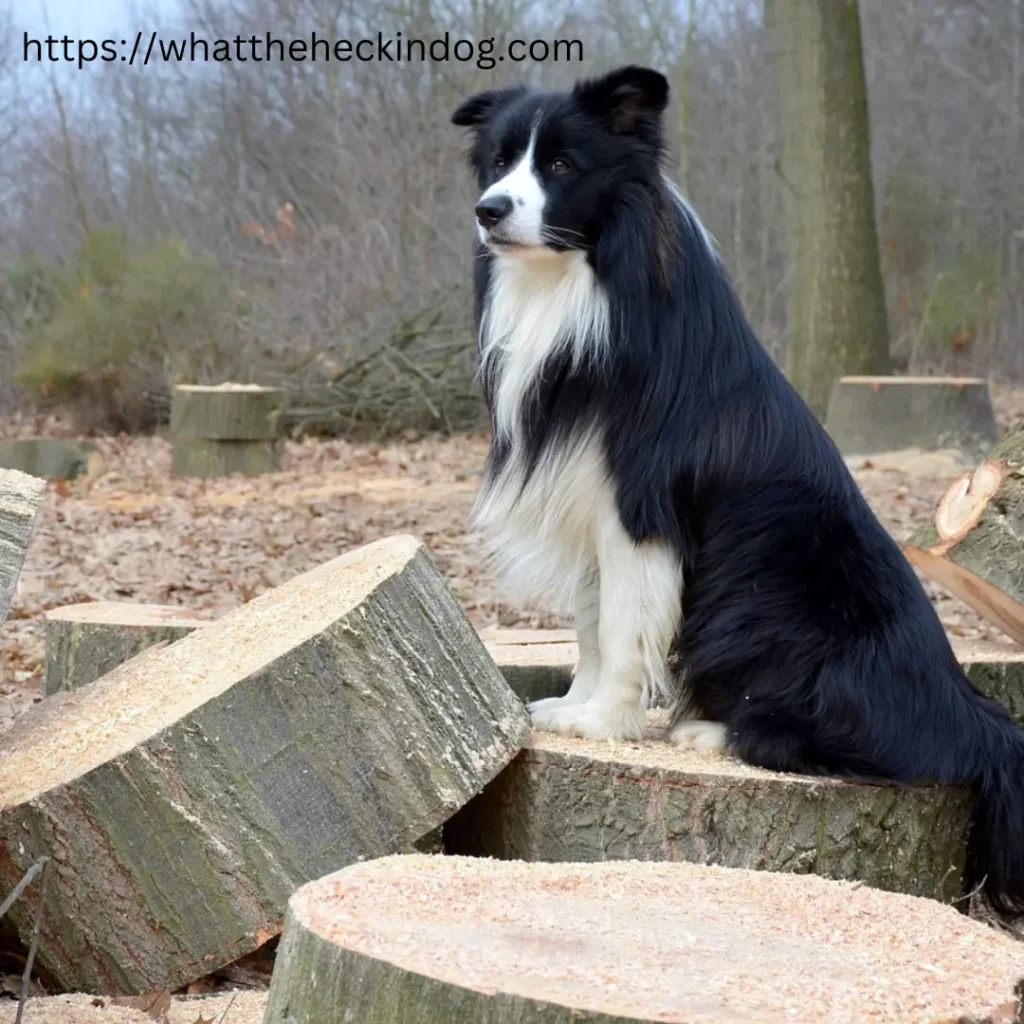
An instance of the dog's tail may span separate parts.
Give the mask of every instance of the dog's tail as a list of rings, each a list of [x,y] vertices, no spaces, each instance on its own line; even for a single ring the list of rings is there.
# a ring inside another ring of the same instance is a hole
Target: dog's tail
[[[965,876],[966,892],[981,890],[990,906],[1000,914],[1011,916],[1024,914],[1024,732],[1013,723],[1002,709],[986,701],[979,717],[986,748],[981,758],[980,774],[976,782],[976,807],[968,846]]]

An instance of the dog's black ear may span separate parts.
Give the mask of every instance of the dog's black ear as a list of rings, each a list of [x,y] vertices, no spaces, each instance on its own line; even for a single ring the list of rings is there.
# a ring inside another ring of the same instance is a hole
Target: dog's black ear
[[[668,103],[669,87],[666,77],[656,70],[632,65],[617,69],[600,78],[578,83],[574,90],[574,97],[580,105],[589,112],[607,120],[612,131],[627,134],[633,133],[656,120]]]
[[[454,112],[451,119],[453,124],[462,127],[478,127],[488,121],[503,107],[516,98],[524,94],[526,90],[523,85],[504,89],[483,91],[468,98]]]

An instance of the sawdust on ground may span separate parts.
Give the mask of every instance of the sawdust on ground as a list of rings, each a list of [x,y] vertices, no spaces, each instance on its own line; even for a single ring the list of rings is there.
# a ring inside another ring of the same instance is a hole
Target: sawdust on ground
[[[267,998],[267,992],[231,992],[208,997],[176,998],[162,1021],[140,1010],[114,1005],[110,999],[77,994],[28,1000],[23,1019],[24,1024],[262,1024]],[[0,1024],[13,1024],[16,1012],[16,1002],[0,1002]]]

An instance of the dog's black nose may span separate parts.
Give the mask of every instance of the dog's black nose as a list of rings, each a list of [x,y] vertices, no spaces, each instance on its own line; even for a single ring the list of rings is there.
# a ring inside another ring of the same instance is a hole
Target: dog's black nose
[[[479,223],[485,228],[493,228],[513,211],[513,201],[508,195],[499,195],[490,198],[484,199],[476,206],[475,211]]]

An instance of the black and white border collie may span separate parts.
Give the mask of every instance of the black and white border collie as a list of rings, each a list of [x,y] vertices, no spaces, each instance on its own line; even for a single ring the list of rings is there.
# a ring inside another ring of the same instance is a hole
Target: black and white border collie
[[[962,674],[931,604],[902,553],[871,512],[831,440],[755,338],[707,231],[662,171],[661,116],[669,97],[666,79],[654,70],[629,66],[560,94],[513,88],[476,94],[457,108],[453,122],[473,130],[470,160],[478,178],[476,286],[481,378],[494,434],[475,520],[492,542],[501,574],[530,596],[574,611],[580,660],[569,694],[530,705],[536,728],[596,739],[641,737],[650,698],[661,695],[674,709],[669,737],[686,747],[726,748],[750,763],[782,771],[974,785],[978,797],[966,876],[1002,912],[1024,911],[1024,735],[999,706],[981,696]]]

